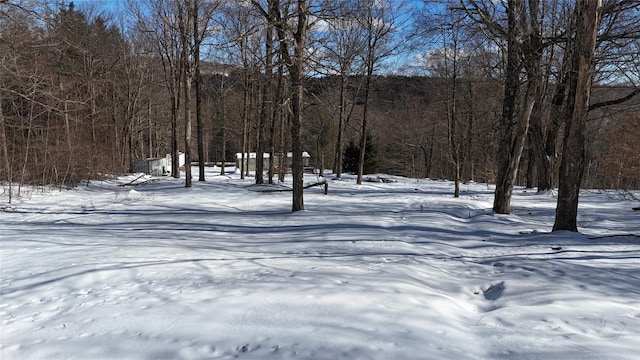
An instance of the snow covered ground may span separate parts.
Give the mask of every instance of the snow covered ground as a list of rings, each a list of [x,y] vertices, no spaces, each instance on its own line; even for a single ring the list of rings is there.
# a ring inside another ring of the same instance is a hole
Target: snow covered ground
[[[183,188],[183,179],[161,178],[139,186],[118,186],[136,179],[132,176],[82,186],[69,191],[27,192],[8,206],[6,195],[0,198],[0,359],[565,359],[638,359],[640,348],[640,212],[630,209],[639,205],[615,192],[582,192],[579,221],[581,233],[551,233],[556,197],[518,188],[514,194],[512,215],[492,214],[492,189],[483,184],[463,185],[461,198],[453,199],[451,182],[394,178],[396,182],[356,185],[353,179],[329,182],[329,195],[323,195],[319,186],[305,190],[305,212],[291,213],[291,192],[256,192],[251,179],[240,180],[238,175],[216,176],[212,168],[206,183],[194,181],[192,189]]]

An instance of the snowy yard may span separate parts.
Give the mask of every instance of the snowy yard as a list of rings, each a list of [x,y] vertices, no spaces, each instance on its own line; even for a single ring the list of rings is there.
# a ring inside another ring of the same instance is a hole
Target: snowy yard
[[[397,182],[356,185],[354,180],[330,181],[328,196],[318,187],[305,190],[305,211],[292,214],[290,192],[254,192],[251,179],[239,180],[239,175],[215,176],[212,168],[206,183],[194,181],[191,190],[183,187],[184,179],[162,178],[137,187],[119,186],[136,178],[132,176],[85,185],[66,192],[26,193],[8,206],[6,197],[0,197],[0,359],[546,359],[633,359],[640,353],[640,212],[630,209],[639,205],[615,192],[584,191],[581,197],[579,224],[582,233],[551,233],[555,206],[554,194],[540,194],[519,188],[514,192],[513,214],[506,216],[491,213],[493,191],[484,184],[463,185],[461,198],[453,199],[451,182],[397,178]]]

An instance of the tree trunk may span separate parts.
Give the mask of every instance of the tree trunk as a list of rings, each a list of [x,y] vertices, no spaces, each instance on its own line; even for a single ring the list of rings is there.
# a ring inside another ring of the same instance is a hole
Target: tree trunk
[[[292,98],[292,110],[291,125],[292,149],[293,198],[292,211],[294,212],[304,210],[303,193],[303,173],[302,152],[300,135],[301,133],[303,89],[302,82],[302,68],[300,67],[299,71],[290,72],[291,76]]]
[[[469,99],[469,112],[467,120],[466,139],[466,148],[464,152],[465,155],[462,161],[462,165],[465,170],[462,176],[464,181],[473,181],[475,176],[475,163],[473,155],[474,147],[474,133],[475,114],[473,86],[473,82],[469,81],[468,85]]]
[[[293,111],[291,124],[292,158],[293,189],[292,212],[304,210],[303,191],[303,169],[301,139],[301,129],[303,106],[303,74],[306,38],[308,29],[307,12],[307,5],[306,0],[298,0],[297,28],[294,34],[295,45],[293,62],[289,70],[291,77],[292,103],[292,109]]]
[[[264,81],[262,91],[262,101],[257,133],[256,175],[256,184],[260,184],[264,183],[264,158],[266,134],[265,125],[272,122],[271,118],[273,114],[272,107],[272,89],[273,67],[273,25],[271,21],[267,21],[267,27],[265,35],[265,68]],[[269,168],[273,159],[269,158]],[[271,177],[268,181],[272,182]]]
[[[565,132],[563,143],[563,154],[559,171],[559,186],[555,220],[553,231],[565,230],[577,232],[577,216],[579,192],[585,166],[585,123],[589,105],[594,67],[594,54],[602,7],[602,0],[577,0],[575,10],[576,30],[572,45],[575,50],[572,55],[572,67],[573,71],[569,83],[568,101],[566,109]]]
[[[187,29],[186,24],[181,24],[182,38],[182,54],[181,58],[182,66],[182,84],[184,96],[184,102],[183,106],[184,112],[184,122],[185,126],[184,133],[185,159],[185,187],[192,187],[191,160],[191,148],[192,132],[191,113],[190,109],[191,103],[191,96],[192,72],[188,50],[190,42],[186,33]]]
[[[494,198],[493,211],[500,214],[508,214],[510,211],[510,203],[514,182],[514,173],[517,169],[519,159],[513,152],[519,149],[514,147],[513,128],[512,122],[517,112],[516,107],[520,91],[519,76],[520,75],[517,12],[514,7],[517,6],[517,0],[510,0],[507,7],[508,17],[507,50],[507,59],[504,89],[504,95],[500,127],[501,132],[498,153],[498,169],[496,181],[496,186]]]
[[[255,184],[264,184],[263,172],[264,174],[264,139],[263,141],[264,133],[264,119],[262,115],[258,116],[256,130],[256,147],[255,170]]]
[[[569,61],[572,49],[567,48],[564,56],[562,68],[561,81],[557,84],[551,101],[549,114],[550,120],[543,138],[542,117],[533,116],[532,121],[532,133],[537,156],[537,183],[538,193],[552,189],[554,185],[553,177],[554,169],[554,161],[557,157],[557,144],[559,135],[559,131],[562,124],[564,115],[563,111],[566,99],[566,93],[569,70]],[[534,114],[538,113],[534,109]]]
[[[185,187],[192,187],[191,159],[191,152],[192,130],[191,112],[190,111],[191,97],[190,93],[191,85],[191,75],[185,75],[184,80],[183,78],[184,94],[185,98],[184,102],[185,130],[184,134],[185,152]]]
[[[196,67],[196,73],[195,78],[196,84],[196,109],[197,149],[198,154],[199,176],[198,181],[205,181],[205,160],[206,162],[204,143],[204,127],[202,119],[202,99],[201,78],[200,71],[198,67]]]
[[[279,161],[278,165],[279,169],[278,176],[278,180],[280,183],[284,183],[285,179],[287,163],[287,138],[286,129],[288,126],[288,117],[284,115],[285,113],[285,99],[284,101],[285,85],[284,67],[282,64],[281,60],[278,69],[278,81],[276,89],[276,95],[277,107],[276,105],[274,116],[278,118],[280,123],[279,152]]]
[[[226,147],[226,138],[227,134],[226,130],[227,122],[226,99],[224,85],[225,80],[223,76],[220,79],[220,92],[219,111],[221,123],[220,131],[221,135],[220,137],[221,153],[221,157],[220,176],[225,174]]]
[[[342,174],[342,168],[343,148],[345,125],[346,101],[347,73],[346,75],[343,71],[340,76],[340,95],[338,131],[337,135],[336,142],[334,157],[334,168],[333,170],[336,175],[336,178],[340,179]]]
[[[460,195],[461,157],[461,147],[457,137],[458,127],[458,111],[457,107],[458,97],[458,82],[457,73],[458,69],[457,46],[457,39],[454,35],[453,40],[453,53],[451,75],[451,86],[449,94],[447,96],[448,138],[449,146],[449,150],[454,172],[454,197],[458,198]]]
[[[523,2],[516,0],[510,0],[507,9],[509,20],[507,66],[505,85],[505,92],[501,122],[502,132],[498,157],[499,164],[497,176],[493,211],[500,214],[508,214],[510,210],[510,204],[513,188],[516,182],[519,165],[528,131],[531,116],[535,104],[540,101],[542,43],[538,18],[538,2],[533,0],[529,2],[530,13],[527,42],[524,44],[520,43],[525,31],[521,26],[524,26],[526,13]],[[520,72],[521,66],[526,67],[527,83],[524,97],[518,107]],[[521,54],[524,59],[524,63],[520,65]]]
[[[288,69],[290,78],[291,112],[292,168],[293,185],[292,198],[292,212],[304,211],[303,190],[303,172],[301,130],[303,106],[303,74],[305,59],[305,48],[308,29],[308,5],[306,0],[297,0],[297,24],[291,34],[287,33],[289,29],[288,24],[284,21],[280,12],[280,0],[269,0],[269,8],[266,16],[269,23],[273,24],[277,32],[280,49],[280,55]],[[289,45],[293,45],[293,56],[289,51]]]
[[[276,169],[278,165],[275,162],[275,158],[277,143],[282,143],[281,139],[278,139],[278,131],[281,127],[282,118],[281,114],[282,112],[281,95],[283,91],[282,87],[283,85],[282,81],[281,66],[278,66],[278,76],[272,99],[271,114],[271,119],[269,157],[269,161],[268,184],[274,184],[274,179]]]
[[[535,157],[536,155],[533,146],[529,146],[528,151],[527,173],[526,174],[526,188],[531,189],[535,186],[536,182],[536,162]]]
[[[200,67],[200,53],[201,35],[199,29],[199,4],[200,0],[195,0],[192,11],[193,31],[194,46],[193,51],[194,70],[195,92],[196,102],[195,106],[197,147],[199,174],[198,181],[205,181],[205,162],[204,139],[204,133],[202,117],[202,81]]]
[[[1,150],[0,154],[2,158],[2,167],[5,169],[4,174],[4,179],[6,179],[9,188],[8,191],[8,202],[11,203],[12,197],[12,170],[10,165],[6,135],[4,115],[2,106],[0,106],[0,142]],[[2,104],[2,98],[0,98],[0,104]]]
[[[179,162],[178,139],[178,105],[179,101],[176,89],[174,93],[171,97],[171,133],[172,171],[172,176],[175,178],[180,178]]]
[[[364,171],[364,166],[366,154],[366,141],[368,129],[368,120],[369,100],[372,80],[373,74],[373,64],[369,63],[367,66],[367,73],[365,83],[365,96],[363,108],[362,122],[359,147],[360,147],[360,151],[358,165],[357,184],[360,185],[362,184],[362,179]]]
[[[552,162],[545,150],[545,137],[543,131],[544,127],[543,123],[544,119],[542,115],[542,106],[540,102],[535,104],[530,123],[529,137],[531,145],[530,157],[530,161],[533,165],[533,169],[528,170],[528,174],[536,173],[535,174],[534,184],[527,184],[528,188],[531,185],[537,186],[538,192],[545,191],[551,188],[552,180],[552,167],[551,169]]]
[[[248,130],[249,108],[249,79],[248,71],[245,64],[245,68],[243,70],[243,94],[242,117],[243,131],[242,135],[240,173],[241,180],[245,178],[245,172],[247,171],[248,163],[247,154],[248,156]],[[244,51],[244,49],[240,51]]]

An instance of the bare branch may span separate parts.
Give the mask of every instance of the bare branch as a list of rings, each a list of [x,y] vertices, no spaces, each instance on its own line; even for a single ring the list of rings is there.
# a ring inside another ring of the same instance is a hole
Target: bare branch
[[[638,94],[640,93],[640,88],[635,88],[632,92],[625,96],[621,98],[610,100],[605,101],[596,103],[589,106],[588,111],[590,111],[603,107],[620,104],[626,102],[630,100]]]

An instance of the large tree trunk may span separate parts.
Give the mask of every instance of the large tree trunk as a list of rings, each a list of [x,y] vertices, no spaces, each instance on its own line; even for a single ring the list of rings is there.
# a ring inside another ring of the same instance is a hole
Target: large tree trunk
[[[304,210],[303,191],[303,169],[301,139],[301,129],[303,106],[303,71],[305,46],[308,27],[307,15],[308,5],[305,0],[298,0],[297,28],[294,37],[295,44],[293,61],[287,63],[290,63],[289,71],[291,78],[292,106],[292,120],[291,124],[292,150],[293,198],[292,211],[295,212]]]
[[[286,65],[290,75],[291,115],[292,169],[293,185],[292,208],[293,212],[304,210],[303,191],[303,169],[301,135],[301,130],[303,106],[303,74],[305,59],[305,46],[308,29],[308,5],[306,0],[297,0],[297,25],[290,35],[289,29],[280,12],[280,0],[269,0],[269,12],[265,14],[268,20],[276,28],[280,49],[280,54]],[[293,45],[293,54],[289,53],[290,45]],[[259,3],[253,2],[261,9]]]
[[[496,213],[507,214],[510,212],[510,204],[513,188],[516,182],[519,164],[524,147],[525,140],[527,135],[530,115],[535,102],[534,90],[528,87],[524,101],[517,115],[515,128],[511,138],[507,144],[503,139],[500,146],[507,146],[506,157],[499,158],[500,166],[496,186],[496,192],[493,209]]]
[[[514,174],[517,170],[519,160],[518,151],[518,147],[514,148],[513,129],[512,123],[517,112],[516,108],[520,90],[519,78],[520,72],[519,58],[520,48],[518,42],[518,36],[517,13],[514,7],[517,6],[517,0],[510,0],[508,7],[507,61],[506,68],[504,88],[504,95],[500,127],[501,131],[500,140],[498,151],[498,170],[496,180],[496,186],[494,198],[493,211],[500,214],[508,214],[510,210],[510,202],[515,179]]]
[[[526,12],[524,8],[524,2],[517,0],[510,0],[507,10],[509,19],[507,67],[503,108],[503,114],[501,119],[502,133],[499,152],[499,164],[493,209],[495,213],[506,214],[510,213],[510,204],[513,188],[516,182],[519,165],[528,131],[530,121],[534,106],[541,98],[541,80],[540,76],[541,68],[542,45],[538,19],[538,1],[530,0],[529,5],[530,10],[527,42],[520,44],[524,31]],[[520,68],[520,53],[525,58],[522,66],[526,68],[527,82],[525,94],[518,107]]]
[[[292,212],[304,210],[303,191],[303,173],[302,152],[300,135],[301,133],[303,88],[302,83],[302,68],[300,67],[299,71],[290,72],[291,76],[292,100],[291,134],[292,138],[292,163],[293,185],[293,197]]]
[[[552,231],[565,230],[577,232],[577,217],[579,192],[585,166],[585,122],[588,111],[594,66],[594,55],[602,5],[602,0],[577,0],[575,9],[576,29],[573,45],[575,50],[572,56],[572,67],[574,75],[570,78],[563,145],[563,154],[559,171],[559,186],[555,222]]]

